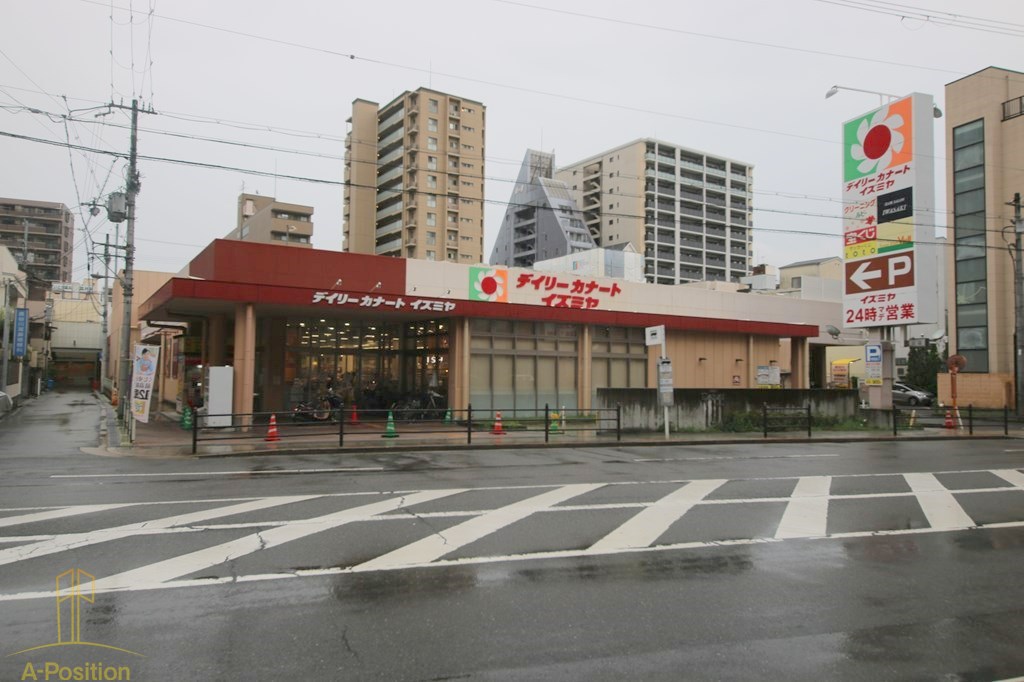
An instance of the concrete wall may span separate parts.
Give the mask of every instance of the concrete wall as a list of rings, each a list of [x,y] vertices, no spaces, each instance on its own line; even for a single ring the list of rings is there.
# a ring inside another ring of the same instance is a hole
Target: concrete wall
[[[857,415],[858,401],[856,391],[840,390],[779,389],[724,389],[720,390],[676,389],[674,393],[674,406],[669,408],[669,421],[672,429],[692,429],[701,430],[718,427],[729,415],[746,412],[760,415],[765,402],[771,407],[803,408],[810,402],[813,417],[851,418]],[[627,430],[646,430],[655,431],[663,427],[663,408],[658,405],[657,389],[608,389],[598,388],[594,407],[600,409],[614,408],[617,404],[622,404],[622,429]]]

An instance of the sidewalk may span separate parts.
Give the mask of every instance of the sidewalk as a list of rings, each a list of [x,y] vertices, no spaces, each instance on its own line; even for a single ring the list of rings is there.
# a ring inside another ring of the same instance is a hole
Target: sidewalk
[[[1002,425],[977,427],[972,437],[967,430],[930,427],[901,430],[895,438],[890,430],[838,431],[816,431],[810,439],[801,431],[774,432],[764,439],[762,432],[729,433],[719,432],[675,432],[667,440],[662,432],[624,433],[618,441],[614,432],[598,434],[592,430],[551,433],[546,443],[543,430],[522,431],[508,430],[499,436],[487,430],[474,430],[469,445],[465,427],[425,423],[396,424],[394,437],[385,437],[386,425],[381,422],[346,423],[344,427],[344,446],[339,446],[339,426],[335,423],[318,424],[278,422],[278,441],[266,441],[267,425],[258,425],[245,432],[233,431],[222,435],[201,432],[201,438],[214,438],[218,440],[198,440],[196,455],[192,454],[192,432],[181,428],[179,415],[172,412],[153,414],[150,423],[137,423],[135,442],[129,445],[116,423],[113,409],[105,400],[106,451],[109,455],[163,458],[219,457],[267,454],[289,455],[341,453],[403,452],[436,450],[459,451],[510,448],[556,448],[590,446],[610,447],[627,446],[741,444],[947,440],[951,438],[976,439],[1004,438]],[[1024,425],[1011,423],[1009,438],[1024,438]]]

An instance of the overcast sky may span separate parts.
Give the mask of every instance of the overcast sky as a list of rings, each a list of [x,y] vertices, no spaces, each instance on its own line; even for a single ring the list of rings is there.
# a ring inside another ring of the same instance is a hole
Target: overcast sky
[[[355,97],[385,103],[403,91],[428,86],[487,105],[485,259],[489,255],[525,149],[553,151],[562,166],[639,137],[652,137],[754,165],[754,261],[778,264],[840,254],[840,123],[880,105],[879,96],[849,91],[824,99],[832,84],[903,95],[914,91],[931,94],[942,108],[945,84],[990,65],[1024,71],[1024,4],[1018,0],[880,2],[876,0],[563,1],[452,0],[331,3],[311,0],[0,0],[0,132],[128,154],[128,114],[121,110],[100,118],[92,107],[139,98],[156,113],[140,117],[139,155],[188,163],[144,159],[137,215],[137,268],[176,272],[205,245],[234,228],[237,196],[243,189],[314,207],[316,248],[342,249],[343,139]],[[77,212],[74,280],[86,276],[85,229],[100,244],[115,227],[78,206],[124,187],[125,159],[0,135],[0,196],[65,203]],[[945,158],[941,119],[935,133],[939,173]],[[944,206],[943,183],[937,182],[939,205]]]

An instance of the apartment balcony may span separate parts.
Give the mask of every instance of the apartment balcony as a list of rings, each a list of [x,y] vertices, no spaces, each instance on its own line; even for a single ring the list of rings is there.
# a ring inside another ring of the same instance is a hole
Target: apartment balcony
[[[378,166],[383,167],[387,166],[394,162],[401,160],[403,157],[405,152],[404,147],[400,146],[378,159]]]
[[[703,265],[703,259],[702,255],[695,254],[687,252],[681,252],[679,256],[679,262],[688,264]]]
[[[681,160],[678,164],[680,167],[692,170],[700,171],[704,171],[705,167],[703,164],[687,160]]]
[[[391,216],[402,213],[403,207],[403,203],[399,201],[386,206],[376,212],[376,220],[379,221],[383,220]]]
[[[725,228],[710,224],[706,225],[706,232],[707,236],[723,238],[726,236],[726,232]]]
[[[378,149],[382,150],[386,150],[390,145],[403,139],[405,133],[404,128],[400,126],[386,136],[378,141]]]
[[[705,242],[705,251],[726,254],[726,246],[724,242],[714,240],[709,238]],[[724,258],[720,260],[724,264]]]
[[[708,174],[705,179],[706,185],[724,191],[726,187],[726,182],[724,177],[717,177],[713,175]]]
[[[395,166],[395,167],[378,176],[377,180],[378,186],[385,184],[396,178],[401,178],[404,169],[400,166]]]
[[[390,114],[378,124],[378,130],[383,132],[388,130],[397,123],[401,123],[405,114],[404,108],[400,107]]]
[[[375,255],[392,256],[401,256],[402,240],[400,236],[396,239],[381,243],[376,244],[374,251]]]

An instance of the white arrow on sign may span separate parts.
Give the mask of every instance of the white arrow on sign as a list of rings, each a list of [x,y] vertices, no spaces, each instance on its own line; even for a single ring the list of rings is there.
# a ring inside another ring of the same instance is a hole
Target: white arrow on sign
[[[881,277],[882,273],[881,269],[874,270],[869,268],[871,261],[863,261],[850,276],[849,280],[858,287],[863,290],[869,290],[870,286],[869,281]]]

